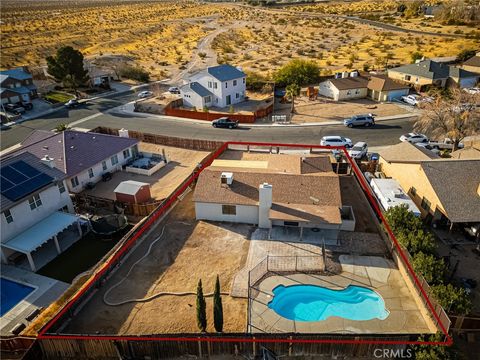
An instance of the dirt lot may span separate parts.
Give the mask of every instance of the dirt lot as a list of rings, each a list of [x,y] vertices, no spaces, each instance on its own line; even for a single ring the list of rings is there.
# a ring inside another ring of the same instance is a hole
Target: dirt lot
[[[365,99],[346,101],[335,101],[325,98],[321,98],[314,101],[310,101],[305,97],[301,97],[295,101],[295,113],[292,118],[292,122],[297,123],[332,121],[336,120],[341,121],[355,114],[360,114],[373,113],[379,117],[406,114],[413,112],[404,105],[399,105],[392,103],[380,103]],[[281,113],[289,113],[291,104],[286,104],[289,106],[282,106]]]
[[[140,142],[139,147],[139,151],[162,154],[162,149],[164,149],[166,154],[170,161],[166,166],[162,168],[151,176],[135,174],[123,171],[115,173],[110,181],[97,183],[95,188],[91,190],[85,190],[85,193],[94,196],[116,200],[115,195],[113,191],[122,181],[133,180],[151,184],[151,194],[153,199],[157,200],[161,200],[167,197],[193,170],[198,163],[210,153],[203,151],[198,151]]]
[[[196,291],[197,282],[201,277],[205,294],[213,291],[216,275],[219,274],[223,292],[229,292],[233,277],[238,270],[244,266],[249,246],[247,239],[252,227],[245,225],[228,226],[194,221],[194,209],[191,192],[175,208],[165,221],[159,223],[147,240],[143,242],[123,265],[76,317],[66,330],[72,333],[133,334],[197,332],[195,312],[195,296],[163,296],[144,303],[133,303],[117,306],[107,306],[102,299],[106,290],[121,280],[129,270],[133,263],[145,254],[150,243],[159,236],[166,222],[169,222],[161,241],[155,244],[150,255],[136,266],[124,283],[109,294],[107,300],[111,302],[118,302],[131,298],[143,298],[162,291],[180,292],[185,291]],[[224,320],[224,332],[244,332],[246,328],[247,304],[246,299],[235,299],[226,295],[223,298]],[[212,300],[208,297],[207,303],[208,331],[213,331],[212,321]]]

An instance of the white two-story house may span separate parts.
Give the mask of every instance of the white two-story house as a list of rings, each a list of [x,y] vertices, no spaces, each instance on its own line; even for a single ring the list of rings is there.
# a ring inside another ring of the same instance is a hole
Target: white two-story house
[[[238,68],[227,64],[210,67],[191,76],[187,81],[187,83],[180,88],[181,95],[184,106],[193,107],[199,109],[215,107],[219,108],[226,107],[239,103],[245,100],[246,84],[246,74]]]
[[[1,179],[1,259],[2,263],[15,265],[35,272],[52,260],[83,236],[79,217],[74,215],[74,208],[67,189],[66,175],[47,160],[41,160],[29,152],[19,152],[12,156],[2,158],[0,175]]]
[[[58,133],[37,130],[24,140],[21,147],[13,152],[28,151],[39,159],[49,159],[54,166],[65,174],[69,192],[78,193],[85,189],[89,183],[96,183],[102,180],[102,176],[107,173],[112,173],[120,170],[138,154],[138,140],[132,138],[109,135],[68,130]]]

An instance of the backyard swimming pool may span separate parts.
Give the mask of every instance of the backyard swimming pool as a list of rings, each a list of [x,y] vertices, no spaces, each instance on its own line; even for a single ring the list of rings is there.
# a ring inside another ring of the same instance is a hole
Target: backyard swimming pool
[[[6,279],[2,277],[0,279],[0,290],[1,294],[0,311],[0,316],[2,316],[6,313],[11,309],[23,299],[34,290],[34,288],[17,282]]]
[[[346,319],[355,320],[369,320],[377,318],[383,320],[388,317],[389,313],[385,308],[385,304],[381,296],[374,291],[364,287],[350,285],[344,289],[340,290],[334,290],[319,286],[311,285],[296,285],[288,286],[280,285],[273,289],[274,299],[269,302],[268,307],[273,310],[279,315],[291,320],[310,322],[321,321],[333,316],[341,317]]]

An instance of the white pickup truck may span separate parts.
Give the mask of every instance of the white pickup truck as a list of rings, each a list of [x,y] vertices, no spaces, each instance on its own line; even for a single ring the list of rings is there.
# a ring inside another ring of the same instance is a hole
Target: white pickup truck
[[[416,143],[415,145],[419,146],[420,147],[424,147],[430,150],[446,150],[444,149],[452,150],[453,148],[453,142],[450,138],[446,138],[442,141],[435,141],[431,140],[427,142]],[[463,143],[459,143],[458,148],[463,148],[464,144]]]

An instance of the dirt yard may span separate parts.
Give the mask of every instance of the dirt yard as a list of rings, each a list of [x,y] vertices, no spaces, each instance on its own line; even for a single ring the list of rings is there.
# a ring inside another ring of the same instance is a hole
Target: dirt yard
[[[209,152],[184,149],[141,142],[139,145],[139,151],[161,154],[163,149],[170,160],[169,163],[151,176],[135,174],[124,171],[115,173],[110,181],[97,183],[94,189],[90,190],[85,190],[85,194],[116,200],[115,194],[113,191],[122,181],[133,180],[151,184],[151,195],[154,200],[161,200],[167,197],[193,170],[199,162],[209,154]]]
[[[355,114],[365,114],[372,113],[379,117],[406,114],[413,112],[404,105],[399,105],[392,103],[380,103],[365,99],[346,101],[335,101],[325,98],[321,98],[312,102],[305,97],[301,97],[295,100],[295,113],[292,118],[292,122],[297,123],[319,122],[326,121],[341,121]],[[282,106],[282,112],[290,112],[290,104],[286,104],[289,106]]]
[[[141,258],[146,252],[150,243],[160,235],[165,225],[165,232],[161,240],[153,246],[151,254],[137,265],[123,284],[109,293],[107,300],[111,302],[118,302],[131,298],[143,298],[159,292],[175,292],[196,291],[197,281],[202,278],[204,293],[213,292],[216,275],[220,276],[222,292],[229,292],[234,274],[244,266],[248,251],[248,238],[252,227],[245,225],[212,224],[194,221],[194,208],[191,192],[175,208],[163,222],[159,223],[150,235],[133,253],[68,326],[67,331],[73,333],[132,334],[160,334],[191,332],[197,332],[195,306],[195,295],[183,296],[163,296],[144,303],[133,303],[117,306],[107,306],[102,299],[106,290],[123,279],[134,262]],[[234,299],[226,294],[222,297],[224,313],[224,332],[242,332],[246,331],[247,299]],[[208,331],[214,331],[212,323],[212,299],[207,297]]]

